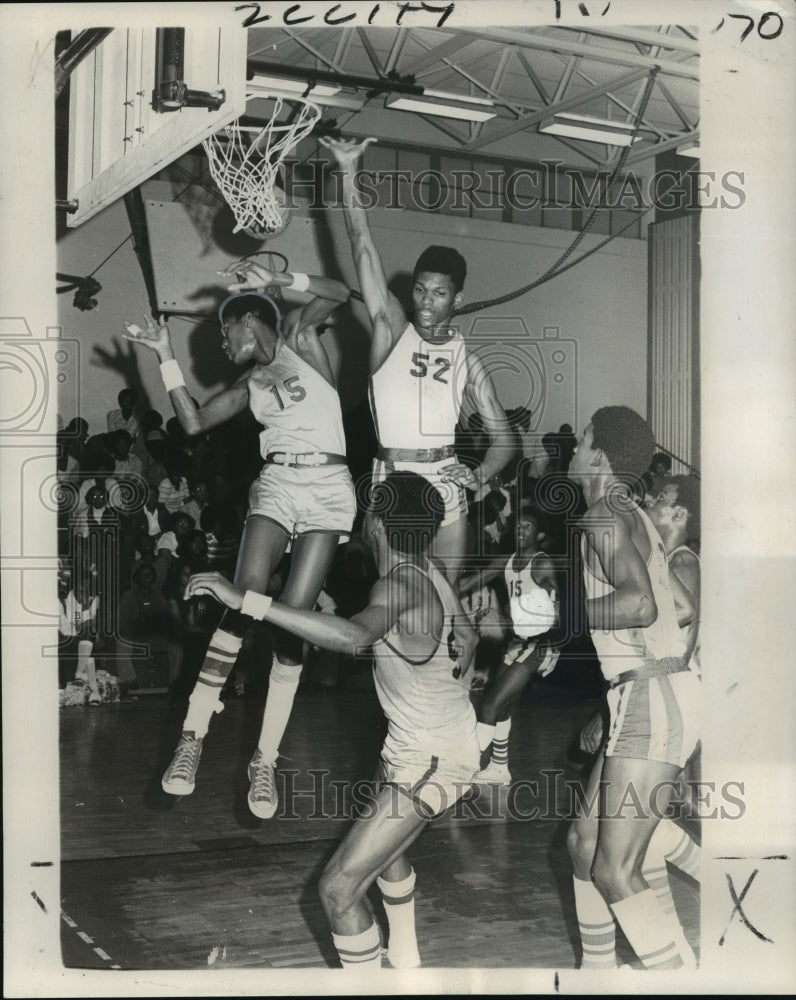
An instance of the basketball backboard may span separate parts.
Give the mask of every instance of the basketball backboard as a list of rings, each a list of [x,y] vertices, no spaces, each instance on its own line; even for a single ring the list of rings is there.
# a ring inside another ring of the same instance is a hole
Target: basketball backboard
[[[81,224],[246,111],[246,57],[247,31],[244,27],[208,25],[204,27],[160,28],[153,26],[114,29],[73,71],[70,78],[70,101],[67,200],[77,207],[65,220],[70,228]]]

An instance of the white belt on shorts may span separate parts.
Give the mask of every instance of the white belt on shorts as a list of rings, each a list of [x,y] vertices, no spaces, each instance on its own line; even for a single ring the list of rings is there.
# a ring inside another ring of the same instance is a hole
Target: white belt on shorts
[[[277,464],[290,467],[313,467],[333,465],[344,465],[348,462],[345,456],[322,452],[300,453],[273,452],[266,455],[265,464]]]
[[[379,459],[389,462],[432,463],[451,457],[455,457],[455,449],[453,445],[449,445],[431,449],[411,449],[379,448],[378,455]]]

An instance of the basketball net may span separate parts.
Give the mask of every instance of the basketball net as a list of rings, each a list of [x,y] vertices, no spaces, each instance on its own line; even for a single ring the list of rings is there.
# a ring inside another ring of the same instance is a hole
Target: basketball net
[[[276,124],[285,102],[280,98],[275,98],[275,106],[269,122],[260,132],[240,125],[238,119],[203,141],[212,177],[235,215],[236,223],[233,233],[243,231],[256,239],[264,239],[282,230],[287,223],[288,211],[281,191],[274,186],[281,164],[289,152],[313,129],[321,114],[320,108],[303,98],[294,98],[299,107],[294,120],[286,124]]]

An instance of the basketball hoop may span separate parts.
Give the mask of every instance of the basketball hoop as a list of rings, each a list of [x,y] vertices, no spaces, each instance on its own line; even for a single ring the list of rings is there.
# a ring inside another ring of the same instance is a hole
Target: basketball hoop
[[[304,98],[293,99],[299,106],[293,120],[285,124],[277,124],[284,103],[278,96],[270,120],[261,130],[239,125],[237,120],[204,140],[203,145],[208,156],[211,174],[234,214],[237,223],[232,233],[243,231],[257,240],[274,236],[286,227],[289,216],[283,192],[274,186],[280,166],[289,152],[312,131],[321,114],[320,108]]]

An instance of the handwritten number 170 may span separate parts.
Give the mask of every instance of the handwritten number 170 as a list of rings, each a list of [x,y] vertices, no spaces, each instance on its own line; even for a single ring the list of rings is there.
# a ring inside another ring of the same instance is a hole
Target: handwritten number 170
[[[743,14],[729,14],[728,16],[731,18],[748,22],[740,37],[742,43],[756,27],[758,36],[762,39],[767,40],[772,40],[778,37],[784,29],[784,23],[782,17],[776,12],[769,11],[764,13],[756,24],[754,18],[749,15]],[[772,27],[765,28],[769,21],[776,20],[777,23]],[[722,19],[716,30],[720,28],[724,22]]]

